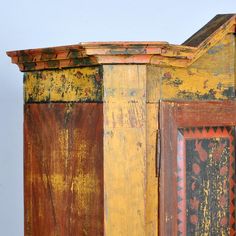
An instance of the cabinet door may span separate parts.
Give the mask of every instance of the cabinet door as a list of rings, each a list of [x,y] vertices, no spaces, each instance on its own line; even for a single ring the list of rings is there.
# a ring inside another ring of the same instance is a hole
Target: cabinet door
[[[236,102],[232,101],[198,102],[170,102],[166,101],[161,103],[160,117],[161,133],[161,152],[159,197],[160,195],[159,209],[160,223],[159,227],[161,236],[189,235],[235,235],[235,143],[236,109]]]

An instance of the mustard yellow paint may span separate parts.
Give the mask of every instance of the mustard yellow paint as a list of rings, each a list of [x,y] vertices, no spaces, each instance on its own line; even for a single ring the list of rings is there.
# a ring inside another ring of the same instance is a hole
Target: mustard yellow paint
[[[78,68],[58,70],[48,70],[33,72],[26,72],[25,75],[24,81],[25,101],[28,102],[58,101],[102,101],[102,79],[99,71],[99,67],[85,67],[83,68]]]
[[[185,68],[163,67],[160,73],[160,84],[161,82],[160,97],[163,99],[182,99],[193,100],[212,99],[210,100],[219,99],[227,99],[234,96],[235,79],[234,64],[234,57],[235,39],[233,35],[229,34],[221,41],[213,47],[208,50],[206,54],[205,54],[189,67]]]
[[[162,68],[152,65],[148,65],[147,68],[147,102],[150,103],[158,103],[161,98],[161,72]]]
[[[228,99],[227,92],[230,87],[234,87],[234,80],[227,74],[220,74],[213,77],[210,73],[200,69],[179,69],[167,68],[162,70],[162,75],[161,97],[164,99],[185,99],[189,100],[210,99],[212,100],[217,99]]]
[[[147,110],[147,123],[146,150],[146,176],[147,174],[146,186],[146,236],[158,236],[158,182],[156,166],[157,147],[158,123],[158,114],[159,104],[155,103],[148,103],[146,108]]]
[[[147,179],[146,172],[146,83],[146,66],[142,65],[124,65],[110,66],[108,65],[104,67],[104,161],[104,201],[105,207],[104,211],[105,217],[105,235],[114,236],[131,236],[129,235],[141,236],[145,235],[146,229],[146,183]]]

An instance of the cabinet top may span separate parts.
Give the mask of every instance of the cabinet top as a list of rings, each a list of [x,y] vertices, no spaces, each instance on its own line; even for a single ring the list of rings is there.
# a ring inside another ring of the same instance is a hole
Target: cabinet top
[[[45,48],[13,51],[7,52],[7,54],[12,59],[12,63],[17,64],[21,71],[33,71],[49,69],[57,69],[73,67],[87,66],[105,64],[152,64],[162,66],[171,65],[169,66],[183,67],[187,67],[195,61],[209,49],[222,39],[227,33],[235,33],[236,19],[236,14],[223,14],[221,15],[217,15],[198,31],[181,45],[174,45],[167,42],[97,42],[81,43],[73,45]]]

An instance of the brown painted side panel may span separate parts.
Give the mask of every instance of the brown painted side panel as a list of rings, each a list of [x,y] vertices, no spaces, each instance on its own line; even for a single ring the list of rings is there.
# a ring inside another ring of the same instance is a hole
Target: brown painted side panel
[[[58,103],[56,104],[29,104],[25,105],[24,137],[24,183],[25,225],[25,235],[42,236],[74,236],[87,235],[96,236],[103,235],[103,136],[103,104],[81,103]]]

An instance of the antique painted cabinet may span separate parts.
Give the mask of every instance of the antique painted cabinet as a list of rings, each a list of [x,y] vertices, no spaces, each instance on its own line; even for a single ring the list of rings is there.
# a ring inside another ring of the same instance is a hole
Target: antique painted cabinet
[[[232,14],[218,15],[189,39],[181,45],[173,45],[166,42],[135,42],[83,43],[76,45],[38,49],[15,51],[7,53],[24,74],[24,180],[25,236],[72,236],[83,235],[131,236],[220,235],[235,235],[235,136],[236,116],[235,86],[236,76],[235,32],[236,16]]]

